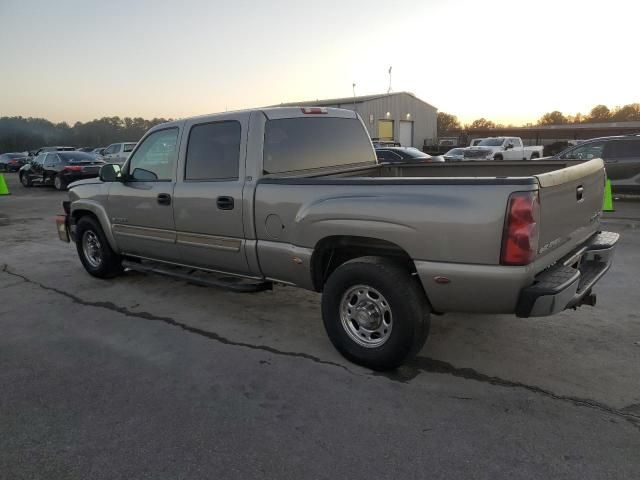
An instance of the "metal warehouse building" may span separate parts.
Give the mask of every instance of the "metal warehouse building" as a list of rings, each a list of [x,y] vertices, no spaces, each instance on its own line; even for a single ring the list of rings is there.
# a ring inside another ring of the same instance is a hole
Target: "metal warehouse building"
[[[355,110],[362,118],[372,139],[393,140],[404,146],[413,146],[421,149],[424,144],[431,144],[435,142],[437,137],[437,109],[409,92],[392,93],[323,100],[296,102],[281,104],[281,106],[309,106],[334,107]]]

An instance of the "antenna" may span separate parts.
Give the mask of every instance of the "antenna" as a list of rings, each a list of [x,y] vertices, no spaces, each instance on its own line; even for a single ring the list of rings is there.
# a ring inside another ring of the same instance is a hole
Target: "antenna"
[[[391,84],[392,78],[392,66],[390,66],[388,71],[389,77],[389,85],[387,93],[388,94],[391,92],[392,88],[392,82]]]
[[[355,106],[355,101],[356,95],[355,90],[356,84],[355,81],[352,85],[353,95],[353,107],[355,112],[356,107]]]

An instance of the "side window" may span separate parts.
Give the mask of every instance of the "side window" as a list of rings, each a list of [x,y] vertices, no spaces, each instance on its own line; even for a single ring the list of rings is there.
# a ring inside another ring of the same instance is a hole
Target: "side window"
[[[50,153],[46,155],[46,158],[44,164],[45,167],[49,167],[54,165],[58,162],[58,158],[57,154],[51,153]]]
[[[113,150],[111,153],[116,154],[120,152],[121,148],[121,144],[116,144],[112,146]]]
[[[237,179],[239,175],[239,157],[241,137],[241,127],[238,121],[223,121],[214,123],[196,125],[191,128],[187,148],[185,176],[185,180],[214,180]]]
[[[45,154],[39,154],[33,161],[33,163],[40,165],[42,165],[44,162]]]
[[[604,155],[607,159],[612,158],[619,158],[640,157],[640,141],[634,140],[615,140],[607,143],[604,150]]]
[[[595,158],[602,157],[603,150],[605,142],[592,142],[585,145],[581,145],[571,150],[560,156],[561,159],[574,160],[589,160]]]
[[[518,149],[522,148],[522,143],[520,139],[518,138],[513,138],[512,141],[514,148]]]
[[[130,143],[128,144],[124,144],[124,146],[123,151],[126,153],[130,152],[134,149],[135,145],[136,144]]]
[[[130,178],[134,181],[168,181],[172,180],[177,156],[177,146],[178,128],[171,128],[154,132],[145,139],[130,159],[128,168]]]
[[[105,155],[114,153],[114,145],[109,145],[104,151],[104,153]]]

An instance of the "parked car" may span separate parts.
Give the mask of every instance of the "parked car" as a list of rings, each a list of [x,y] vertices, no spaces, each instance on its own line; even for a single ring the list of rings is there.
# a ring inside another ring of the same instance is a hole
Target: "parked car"
[[[52,185],[59,190],[65,190],[69,184],[77,180],[96,177],[99,175],[99,170],[106,162],[96,159],[92,154],[83,152],[73,151],[60,151],[41,154],[22,167],[19,171],[19,177],[21,182],[24,187],[30,187],[34,185]]]
[[[33,153],[32,157],[36,157],[39,155],[43,153],[59,151],[76,151],[75,147],[67,146],[49,146],[47,147],[42,147]]]
[[[362,119],[351,110],[314,107],[286,107],[223,113],[179,120],[155,126],[144,136],[124,166],[104,165],[98,178],[72,183],[64,211],[55,221],[60,240],[75,242],[80,261],[89,274],[102,278],[113,277],[127,268],[205,282],[202,272],[213,271],[246,279],[244,284],[213,277],[208,283],[244,291],[248,288],[268,288],[273,281],[321,292],[324,327],[336,348],[348,359],[375,369],[392,369],[420,351],[429,331],[429,312],[513,313],[522,317],[549,315],[595,301],[593,287],[610,267],[619,234],[600,231],[605,176],[602,159],[595,159],[582,164],[570,161],[379,165]]]
[[[413,147],[387,147],[383,148],[375,148],[377,160],[381,163],[409,163],[414,162],[425,163],[432,162],[436,163],[445,161],[442,157],[433,157]]]
[[[14,153],[7,153],[0,155],[0,171],[9,172],[13,172],[18,171],[26,162],[28,157],[25,153],[19,152]]]
[[[640,134],[618,136],[602,137],[589,140],[567,149],[550,158],[554,160],[573,160],[586,161],[595,158],[603,158],[607,175],[613,186],[616,191],[640,191]]]
[[[524,147],[520,137],[491,137],[482,139],[476,146],[466,148],[464,152],[464,160],[530,160],[542,157],[543,150],[543,146],[536,146]]]
[[[104,160],[109,163],[113,163],[123,165],[136,145],[136,142],[124,142],[122,143],[115,143],[110,145],[106,148],[102,154]]]
[[[464,148],[453,148],[444,154],[443,157],[445,161],[460,161],[464,160]]]
[[[374,147],[374,148],[378,148],[402,146],[399,142],[384,140],[372,139],[372,143]]]

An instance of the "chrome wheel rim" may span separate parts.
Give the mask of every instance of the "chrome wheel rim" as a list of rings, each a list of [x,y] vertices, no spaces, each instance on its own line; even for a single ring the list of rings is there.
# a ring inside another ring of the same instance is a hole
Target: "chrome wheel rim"
[[[388,302],[380,292],[368,285],[356,285],[348,290],[342,297],[340,304],[340,313],[341,323],[345,331],[351,339],[359,345],[366,348],[377,348],[384,344],[390,337],[393,325],[392,311]]]
[[[27,186],[28,184],[28,179],[26,175],[26,174],[21,176],[21,181],[24,186]]]
[[[101,244],[99,238],[92,230],[88,230],[84,232],[82,239],[82,246],[84,255],[86,260],[93,268],[97,268],[101,265],[102,261],[102,253]]]
[[[59,177],[57,176],[55,177],[54,178],[54,187],[59,190],[61,189],[61,182]]]

